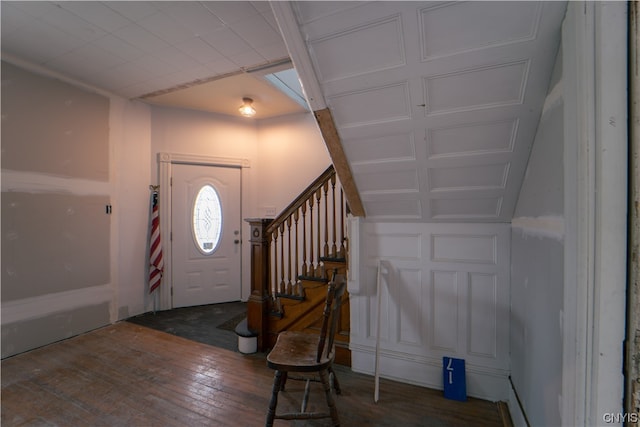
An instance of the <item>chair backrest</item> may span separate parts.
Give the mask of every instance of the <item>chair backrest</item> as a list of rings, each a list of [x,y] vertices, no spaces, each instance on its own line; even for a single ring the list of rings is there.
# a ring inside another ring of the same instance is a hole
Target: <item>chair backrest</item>
[[[323,319],[317,351],[317,362],[321,361],[324,352],[328,355],[332,350],[334,345],[334,338],[338,328],[342,302],[342,298],[346,289],[346,280],[343,274],[337,274],[337,268],[334,272],[332,280],[328,283],[327,295],[323,312]]]

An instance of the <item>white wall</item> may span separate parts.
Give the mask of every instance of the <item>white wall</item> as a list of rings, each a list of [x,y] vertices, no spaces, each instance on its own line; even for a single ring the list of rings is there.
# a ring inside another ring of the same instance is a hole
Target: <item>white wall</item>
[[[430,224],[354,222],[349,226],[352,245],[349,285],[351,308],[351,331],[352,367],[356,372],[374,373],[377,320],[377,264],[383,259],[386,272],[382,277],[381,310],[380,376],[434,388],[442,388],[442,356],[465,358],[468,395],[494,400],[506,400],[508,393],[509,358],[508,349],[509,314],[509,224]]]
[[[114,185],[112,247],[113,270],[112,275],[117,281],[114,295],[116,312],[113,320],[120,320],[145,312],[148,306],[147,277],[147,232],[149,225],[149,214],[150,198],[148,186],[151,174],[149,159],[151,151],[151,110],[148,105],[138,102],[132,102],[113,97],[111,103],[112,107],[111,126],[113,168],[114,172]]]
[[[260,161],[260,179],[258,187],[258,211],[260,217],[269,217],[268,208],[275,208],[276,215],[281,211],[332,163],[314,117],[311,113],[306,113],[259,121],[259,135],[258,154]]]
[[[158,182],[157,153],[164,153],[221,159],[242,159],[242,218],[251,218],[273,216],[267,211],[266,206],[277,214],[284,208],[329,165],[328,154],[312,114],[303,114],[259,121],[180,109],[153,107],[151,130],[151,161],[152,183]],[[249,245],[244,245],[242,264],[242,299],[246,300],[250,293],[250,258]],[[160,308],[168,308],[170,304],[169,294],[160,292]],[[247,240],[249,224],[243,221],[243,241]],[[164,228],[167,233],[168,223]],[[150,307],[149,300],[145,306]]]
[[[512,222],[511,245],[511,323],[510,343],[512,384],[531,425],[558,426],[562,424],[560,402],[562,383],[562,316],[564,287],[563,274],[564,229],[563,130],[562,53],[559,52],[542,114]],[[518,414],[521,410],[513,394],[509,402],[512,414]]]

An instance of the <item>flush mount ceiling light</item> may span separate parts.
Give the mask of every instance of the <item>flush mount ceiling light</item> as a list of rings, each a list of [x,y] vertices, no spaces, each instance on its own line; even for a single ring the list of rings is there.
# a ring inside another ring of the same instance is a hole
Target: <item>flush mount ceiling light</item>
[[[253,102],[254,101],[250,98],[246,97],[244,98],[243,99],[243,105],[239,107],[239,111],[243,116],[248,117],[253,117],[256,113],[256,109],[252,106]]]

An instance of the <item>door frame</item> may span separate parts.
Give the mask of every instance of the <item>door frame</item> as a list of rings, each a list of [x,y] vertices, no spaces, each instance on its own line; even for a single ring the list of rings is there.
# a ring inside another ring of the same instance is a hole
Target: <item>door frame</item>
[[[233,167],[239,167],[241,171],[240,218],[242,223],[243,212],[249,201],[249,193],[248,189],[250,164],[249,159],[227,158],[188,154],[159,152],[157,157],[159,178],[160,228],[163,239],[163,256],[165,260],[163,279],[162,283],[157,292],[159,300],[156,309],[161,310],[167,310],[173,308],[172,293],[172,285],[170,281],[172,274],[172,264],[171,226],[172,218],[171,209],[172,203],[171,180],[173,164],[186,164],[206,166]],[[249,297],[246,289],[250,289],[250,271],[246,272],[250,266],[249,245],[243,245],[243,235],[241,226],[240,238],[241,244],[241,269],[240,273],[241,287],[241,299],[245,300]]]

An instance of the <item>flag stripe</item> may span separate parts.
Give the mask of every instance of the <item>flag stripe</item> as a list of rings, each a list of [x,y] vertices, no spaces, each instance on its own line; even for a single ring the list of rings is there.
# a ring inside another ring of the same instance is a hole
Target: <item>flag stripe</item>
[[[159,213],[159,209],[157,199],[157,193],[153,193],[152,198],[152,202],[151,229],[149,245],[149,260],[150,264],[149,269],[149,293],[152,293],[156,288],[160,286],[163,274],[164,265],[161,240],[160,232]]]

